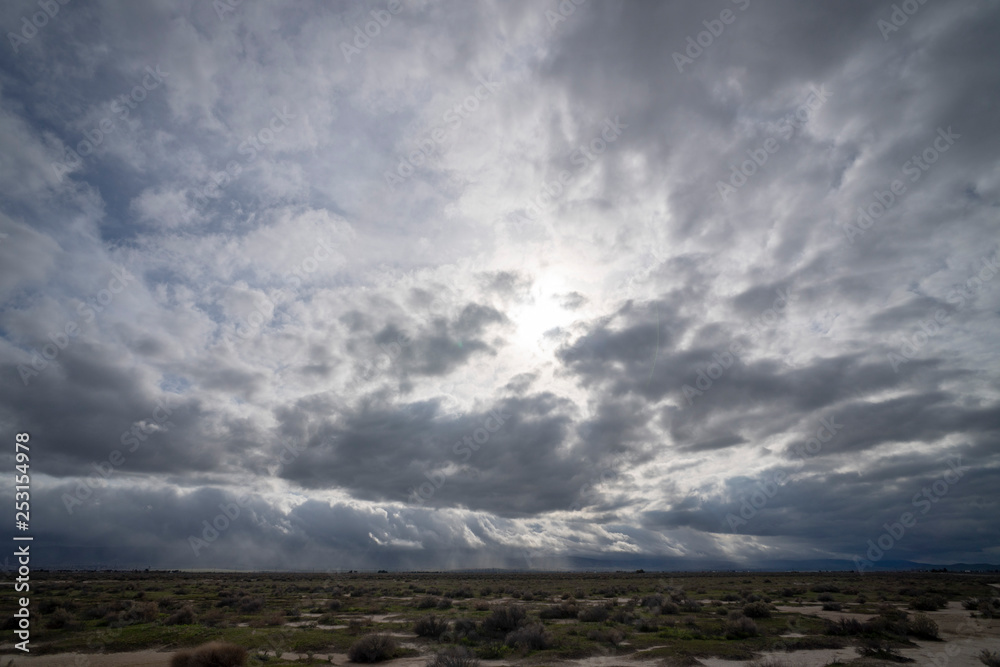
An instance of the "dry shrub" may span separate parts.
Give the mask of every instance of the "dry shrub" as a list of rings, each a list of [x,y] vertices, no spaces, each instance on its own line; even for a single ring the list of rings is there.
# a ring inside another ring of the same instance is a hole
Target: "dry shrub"
[[[657,594],[645,596],[641,601],[641,606],[649,608],[662,607],[665,601],[663,595]]]
[[[475,620],[470,618],[456,618],[453,622],[453,630],[454,636],[458,638],[467,637],[474,637],[476,633],[477,624]]]
[[[526,616],[526,612],[523,606],[511,604],[504,604],[493,607],[490,616],[483,620],[483,627],[487,632],[504,633],[510,632],[520,627],[525,622]]]
[[[348,651],[349,661],[361,663],[374,663],[392,659],[397,651],[397,645],[393,638],[384,634],[370,634],[362,637],[353,643]]]
[[[187,625],[194,624],[195,620],[195,615],[193,609],[190,607],[183,607],[171,614],[164,622],[165,625]]]
[[[588,631],[586,637],[592,641],[602,642],[606,642],[617,646],[626,639],[625,632],[617,628],[596,628]]]
[[[887,641],[879,639],[866,639],[855,649],[859,654],[865,657],[894,662],[912,662],[912,660],[903,656]]]
[[[836,636],[859,636],[865,633],[866,629],[864,624],[855,618],[844,618],[837,621],[826,621],[825,634]]]
[[[939,629],[937,623],[924,614],[916,614],[909,622],[909,634],[922,639],[933,640],[939,639]]]
[[[245,667],[247,659],[247,651],[238,645],[222,642],[212,642],[190,650],[186,650],[175,653],[171,660],[170,667]]]
[[[1000,652],[997,652],[984,649],[981,653],[977,656],[982,663],[988,667],[1000,667]]]
[[[251,627],[274,627],[283,626],[285,619],[279,612],[273,612],[262,617],[253,619],[250,624]]]
[[[551,642],[551,635],[547,632],[542,624],[537,623],[531,625],[525,626],[508,633],[505,639],[505,643],[509,646],[526,650],[539,650],[547,648]]]
[[[725,628],[725,635],[727,639],[740,639],[757,636],[759,632],[757,625],[753,620],[747,617],[743,616],[734,621],[728,622]]]
[[[211,609],[199,616],[199,622],[203,625],[210,628],[221,627],[228,627],[229,623],[226,614],[220,609]]]
[[[756,601],[744,605],[742,611],[745,616],[751,618],[769,618],[771,615],[771,611],[768,604],[762,601]]]
[[[681,608],[675,603],[671,601],[665,601],[660,608],[660,614],[671,615],[678,614]]]
[[[58,608],[51,614],[45,617],[44,627],[48,629],[74,629],[80,625],[74,621],[73,616],[63,608]]]
[[[432,661],[428,662],[426,667],[479,667],[480,661],[471,650],[462,646],[449,647],[437,653]]]
[[[257,598],[243,597],[236,603],[237,610],[241,613],[249,614],[258,612],[262,610],[264,606],[264,602],[263,598]]]
[[[785,667],[785,663],[778,659],[772,656],[766,656],[752,660],[746,664],[746,667]]]
[[[685,599],[680,602],[681,609],[687,612],[699,612],[702,606],[701,603],[695,600]]]
[[[413,628],[414,632],[419,636],[437,639],[448,629],[448,624],[446,620],[440,619],[433,615],[422,617],[415,621]]]
[[[159,609],[158,604],[153,600],[148,602],[141,602],[133,603],[133,607],[130,611],[138,621],[147,623],[155,621],[158,617],[159,613]]]
[[[540,618],[547,619],[555,619],[576,618],[579,610],[575,602],[568,600],[554,606],[546,607],[539,612]]]
[[[607,620],[609,616],[609,610],[603,605],[587,606],[578,612],[578,619],[583,622],[603,622]]]
[[[912,601],[908,604],[910,608],[918,611],[935,611],[947,607],[947,599],[939,595],[928,595]]]

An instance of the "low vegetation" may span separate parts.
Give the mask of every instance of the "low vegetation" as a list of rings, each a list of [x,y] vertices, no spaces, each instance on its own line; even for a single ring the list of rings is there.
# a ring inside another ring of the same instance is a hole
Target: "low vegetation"
[[[352,662],[361,663],[373,663],[380,662],[394,658],[398,650],[398,646],[393,638],[385,634],[378,633],[364,636],[352,644],[348,651],[348,657]]]
[[[987,667],[1000,667],[1000,652],[983,649],[978,656],[979,660]]]
[[[183,650],[175,654],[171,660],[171,667],[242,667],[246,665],[247,659],[247,651],[241,647],[230,643],[212,642],[191,650]]]
[[[338,574],[107,572],[41,572],[32,580],[32,650],[37,653],[118,652],[178,646],[174,665],[267,665],[310,664],[309,655],[346,657],[356,663],[374,663],[400,657],[415,657],[433,667],[475,667],[481,659],[549,665],[604,654],[668,665],[709,657],[747,661],[763,654],[785,653],[778,660],[792,667],[796,650],[855,647],[868,659],[901,660],[916,641],[942,641],[935,614],[950,602],[960,602],[966,615],[989,618],[1000,614],[994,575],[927,573],[776,573],[766,574],[726,573],[346,573]],[[819,606],[844,618],[827,621],[815,612]],[[988,667],[997,667],[995,654],[980,657]],[[774,667],[775,662],[759,659],[758,667]],[[0,622],[11,631],[10,620]]]

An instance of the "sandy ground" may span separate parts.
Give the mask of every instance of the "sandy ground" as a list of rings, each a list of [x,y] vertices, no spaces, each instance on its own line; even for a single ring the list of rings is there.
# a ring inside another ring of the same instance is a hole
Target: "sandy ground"
[[[174,652],[141,651],[137,652],[106,654],[88,654],[68,653],[52,655],[27,657],[15,656],[12,663],[12,667],[24,666],[41,667],[133,667],[148,666],[169,667],[170,659]],[[7,667],[10,656],[6,655],[0,657],[0,665]]]

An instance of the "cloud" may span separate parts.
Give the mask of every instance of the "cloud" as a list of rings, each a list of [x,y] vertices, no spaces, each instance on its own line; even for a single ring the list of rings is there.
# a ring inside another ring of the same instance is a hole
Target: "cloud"
[[[644,567],[850,559],[960,455],[969,468],[902,539],[890,558],[996,563],[997,393],[997,253],[996,6],[929,3],[890,34],[880,27],[890,8],[854,0],[831,6],[735,1],[714,8],[674,3],[544,3],[408,2],[350,59],[342,47],[382,4],[308,2],[292,10],[243,3],[222,15],[199,3],[66,6],[42,29],[2,57],[0,94],[0,423],[31,433],[49,566],[113,561],[165,567],[457,567]],[[246,492],[239,518],[199,555],[189,541]],[[22,7],[0,9],[5,34],[22,30]],[[740,508],[773,483],[763,505]],[[734,18],[712,34],[723,8]]]

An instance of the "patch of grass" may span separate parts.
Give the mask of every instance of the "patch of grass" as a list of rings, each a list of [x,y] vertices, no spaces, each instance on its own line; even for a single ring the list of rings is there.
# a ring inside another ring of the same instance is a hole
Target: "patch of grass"
[[[727,639],[742,639],[750,637],[754,637],[760,634],[757,624],[750,618],[743,616],[733,621],[727,623],[725,629],[725,635]]]

